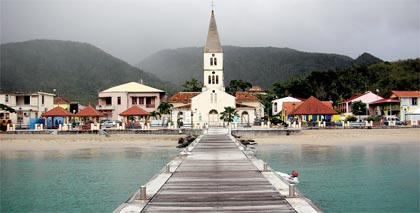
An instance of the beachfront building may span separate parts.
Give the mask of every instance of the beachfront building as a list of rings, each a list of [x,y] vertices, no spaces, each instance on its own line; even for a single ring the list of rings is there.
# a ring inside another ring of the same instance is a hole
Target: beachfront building
[[[283,105],[284,102],[302,102],[302,100],[292,97],[283,97],[285,98],[276,99],[271,102],[272,104],[272,115],[276,115],[281,113],[282,115],[284,115],[284,113],[282,113]]]
[[[54,107],[54,98],[55,94],[48,93],[44,92],[35,92],[33,93],[4,93],[0,94],[0,103],[12,108],[17,112],[15,113],[11,113],[7,111],[0,111],[0,117],[3,119],[9,119],[14,124],[16,124],[16,128],[29,128],[30,120],[34,118],[39,118],[43,112],[47,112]]]
[[[339,104],[339,109],[341,114],[346,115],[352,114],[352,103],[360,101],[366,104],[366,108],[368,111],[364,114],[368,115],[372,115],[376,113],[375,112],[374,108],[370,106],[370,104],[377,101],[381,99],[383,99],[384,98],[370,91],[366,91],[366,92],[358,94],[340,103]]]
[[[214,13],[212,10],[208,33],[203,55],[204,65],[203,64],[204,76],[202,92],[180,92],[169,98],[169,102],[174,105],[171,114],[171,120],[179,124],[186,126],[203,127],[206,123],[210,126],[223,126],[224,122],[220,119],[220,115],[225,109],[225,107],[231,107],[236,109],[239,115],[235,120],[237,123],[248,126],[253,124],[256,119],[260,119],[264,114],[264,107],[255,96],[248,92],[238,92],[230,94],[225,92],[223,62],[224,64],[223,52],[218,33]]]
[[[113,120],[122,120],[120,113],[135,105],[139,106],[144,110],[148,112],[156,111],[159,105],[165,97],[165,91],[160,90],[140,83],[134,82],[130,82],[125,84],[120,85],[101,91],[98,95],[98,104],[95,109],[99,111],[108,119]]]
[[[312,96],[306,100],[302,102],[283,102],[282,106],[282,110],[289,121],[292,120],[296,120],[304,122],[327,121],[327,122],[332,120],[332,116],[338,114],[333,108],[331,101],[321,101],[316,98]]]
[[[377,115],[386,116],[396,116],[400,117],[400,120],[407,122],[420,120],[420,108],[419,104],[420,98],[420,91],[391,91],[391,95],[387,98],[381,99],[370,104],[376,109],[374,110],[378,112]]]
[[[62,108],[69,111],[74,114],[78,113],[79,111],[85,108],[86,107],[82,105],[77,102],[73,102],[67,99],[57,96],[54,99],[54,107],[60,106]]]

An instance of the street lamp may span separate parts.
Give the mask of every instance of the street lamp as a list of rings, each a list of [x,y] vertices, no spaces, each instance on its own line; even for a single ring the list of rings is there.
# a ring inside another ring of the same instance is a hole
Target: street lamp
[[[22,127],[22,118],[23,120],[22,113],[22,109],[23,108],[19,107],[18,119],[19,123],[19,129],[23,128]]]
[[[404,124],[407,125],[406,118],[406,116],[407,108],[404,108]]]
[[[194,115],[197,111],[197,108],[195,108],[194,111],[191,112],[191,129],[194,129]]]

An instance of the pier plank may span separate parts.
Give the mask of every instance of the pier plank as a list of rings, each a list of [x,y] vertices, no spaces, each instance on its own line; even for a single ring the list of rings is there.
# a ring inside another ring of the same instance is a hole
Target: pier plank
[[[192,151],[190,155],[183,161],[172,175],[145,207],[142,212],[296,212],[279,192],[261,173],[249,160],[245,154],[241,151],[226,134],[217,134],[213,135],[209,134],[204,136]]]

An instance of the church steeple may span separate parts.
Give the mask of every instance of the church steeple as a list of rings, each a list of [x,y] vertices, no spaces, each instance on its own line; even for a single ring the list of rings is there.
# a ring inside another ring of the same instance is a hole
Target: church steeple
[[[205,91],[211,89],[217,89],[223,91],[225,90],[224,86],[223,67],[223,53],[218,34],[214,13],[212,9],[206,44],[204,50],[204,58],[203,56],[204,62],[204,86],[202,90]]]
[[[212,9],[208,33],[207,38],[206,44],[204,50],[205,53],[220,53],[222,52],[222,48],[220,42],[215,19],[214,12]]]

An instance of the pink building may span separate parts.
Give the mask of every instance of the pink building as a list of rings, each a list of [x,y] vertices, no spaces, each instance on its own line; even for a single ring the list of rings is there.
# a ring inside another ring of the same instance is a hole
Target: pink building
[[[159,105],[165,97],[165,91],[164,91],[135,82],[132,82],[120,85],[101,91],[98,96],[98,104],[96,109],[102,112],[108,119],[117,120],[121,120],[120,113],[135,105],[136,105],[148,112],[156,111]]]
[[[374,114],[373,109],[370,109],[369,104],[384,98],[375,94],[370,91],[366,91],[366,92],[359,94],[340,103],[339,106],[340,112],[343,114],[351,114],[352,112],[352,103],[355,102],[360,101],[366,104],[367,105],[367,109],[369,109],[369,113],[367,114]]]

